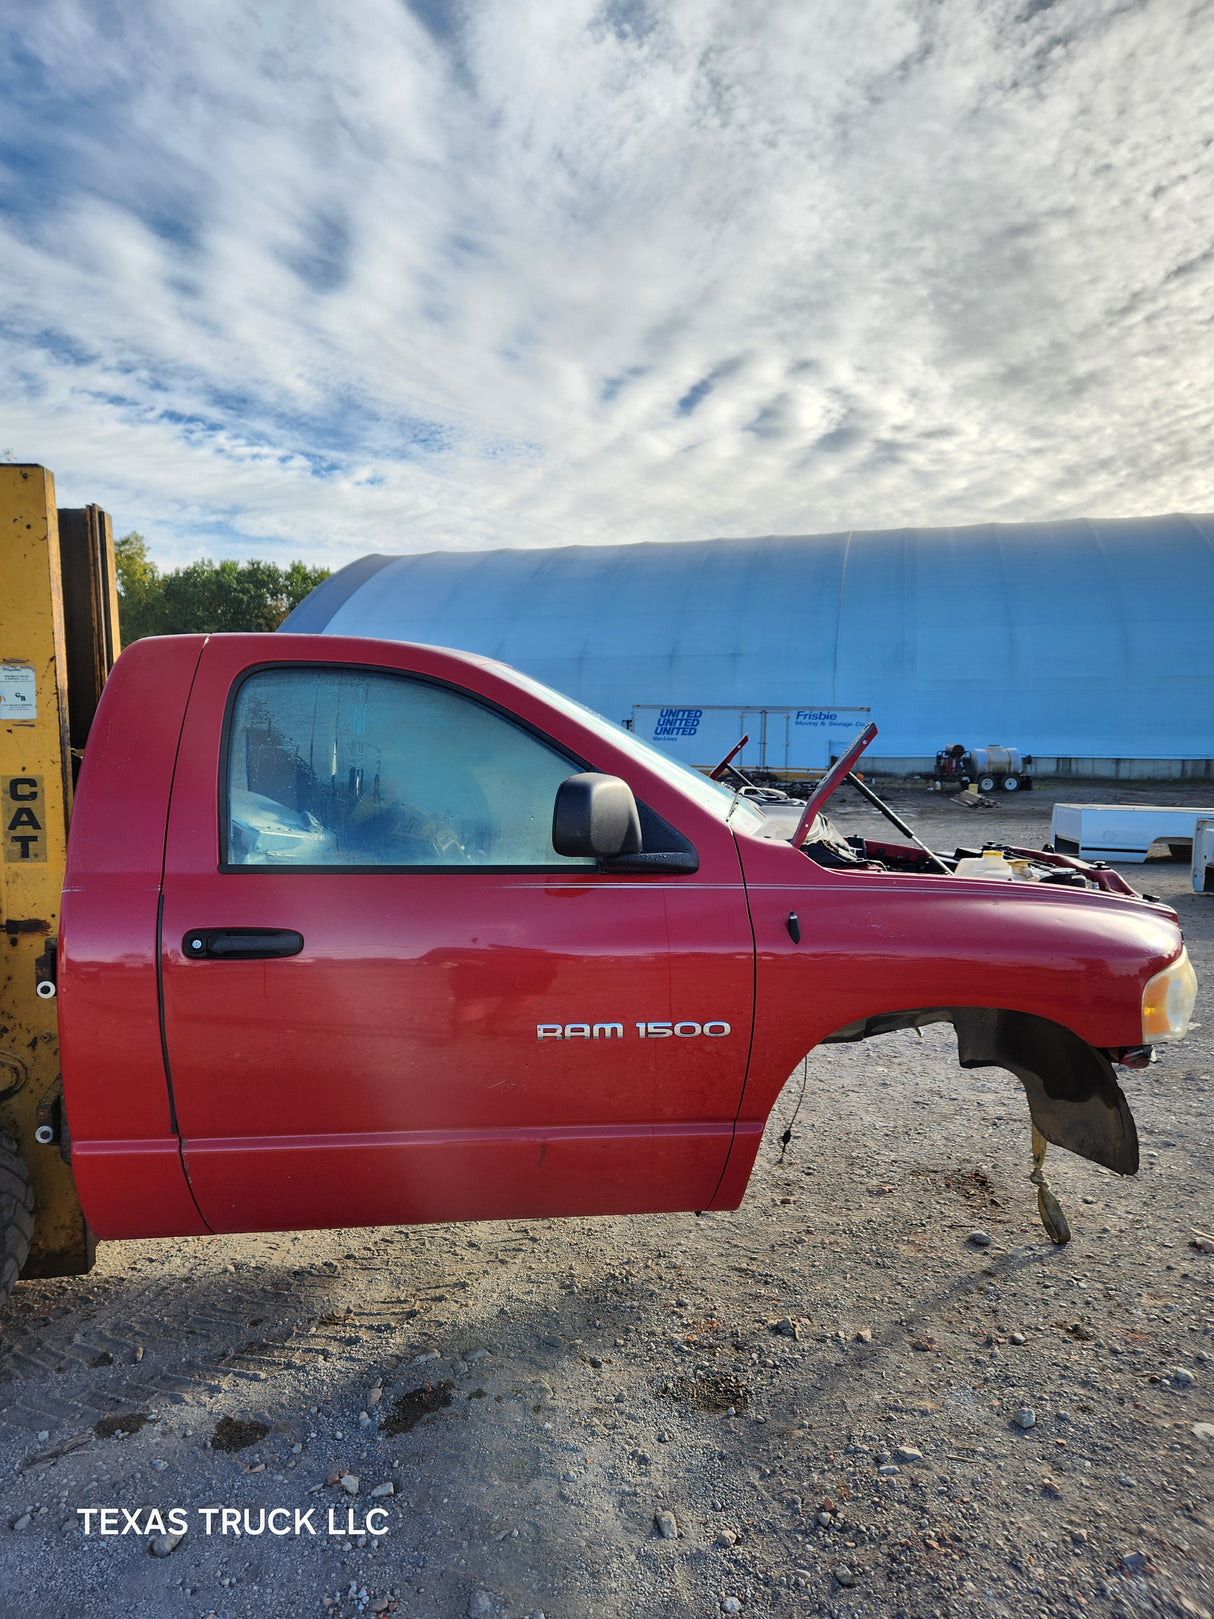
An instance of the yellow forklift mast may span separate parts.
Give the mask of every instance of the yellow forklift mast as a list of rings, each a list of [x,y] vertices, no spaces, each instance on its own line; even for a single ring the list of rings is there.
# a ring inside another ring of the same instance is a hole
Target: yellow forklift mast
[[[29,1169],[36,1199],[34,1233],[23,1277],[79,1274],[92,1267],[94,1243],[80,1210],[70,1166],[70,1144],[62,1119],[55,977],[55,950],[74,780],[102,687],[119,649],[115,564],[110,518],[97,507],[57,510],[53,476],[39,465],[0,464],[0,837],[0,1128],[13,1136]]]

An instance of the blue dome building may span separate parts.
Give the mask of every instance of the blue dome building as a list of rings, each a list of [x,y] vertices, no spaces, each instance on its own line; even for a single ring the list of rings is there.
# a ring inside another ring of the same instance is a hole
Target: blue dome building
[[[630,722],[663,707],[723,713],[722,735],[736,735],[739,718],[763,710],[822,715],[815,728],[824,763],[870,714],[881,728],[870,762],[891,770],[929,769],[940,746],[1000,744],[1034,754],[1037,772],[1128,777],[1214,776],[1214,515],[905,529],[697,542],[365,556],[312,591],[282,627],[302,631],[420,641],[481,653],[507,662],[616,720]]]

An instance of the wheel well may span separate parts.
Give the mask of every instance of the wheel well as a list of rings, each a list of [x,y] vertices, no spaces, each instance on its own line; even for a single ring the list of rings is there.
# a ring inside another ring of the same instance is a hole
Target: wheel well
[[[940,1022],[950,1022],[956,1031],[959,1063],[963,1068],[1000,1067],[1016,1075],[1026,1092],[1033,1123],[1047,1140],[1126,1176],[1136,1173],[1140,1162],[1135,1122],[1106,1052],[1092,1046],[1064,1026],[1025,1012],[997,1008],[933,1007],[878,1014],[837,1029],[824,1043],[850,1043],[902,1029],[921,1028]]]

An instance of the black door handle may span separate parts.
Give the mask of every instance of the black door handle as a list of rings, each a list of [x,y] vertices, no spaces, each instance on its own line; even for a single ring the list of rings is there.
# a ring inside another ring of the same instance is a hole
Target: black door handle
[[[193,930],[184,936],[182,947],[185,957],[195,959],[250,959],[290,957],[302,952],[304,941],[301,934],[291,930],[247,928]]]

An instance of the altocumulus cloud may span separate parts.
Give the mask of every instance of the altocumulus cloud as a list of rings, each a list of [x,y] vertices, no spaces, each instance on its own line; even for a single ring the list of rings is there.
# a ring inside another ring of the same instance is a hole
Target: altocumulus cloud
[[[1210,132],[1214,127],[1214,9],[1202,0],[721,0],[367,0],[264,6],[243,0],[9,0],[3,26],[5,98],[0,103],[0,445],[56,468],[63,499],[99,498],[170,560],[217,548],[342,562],[367,550],[608,541],[1201,508],[1214,504],[1214,282]]]

